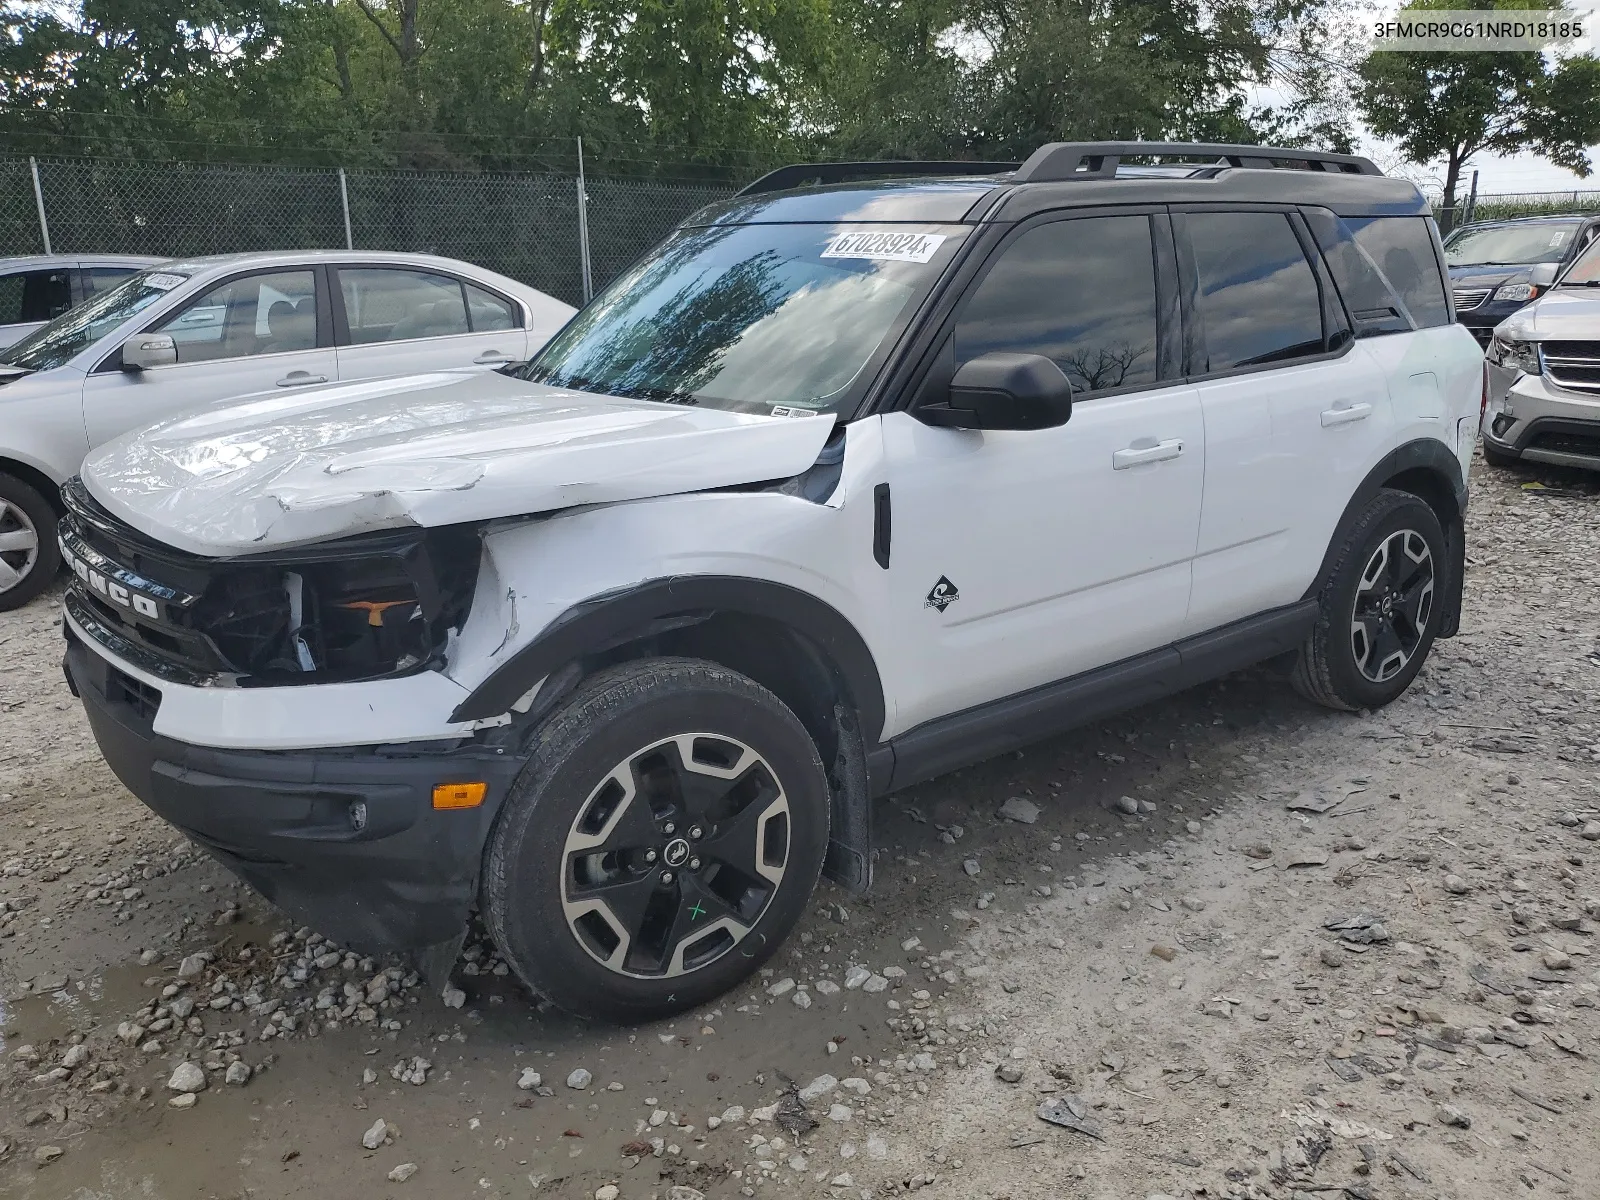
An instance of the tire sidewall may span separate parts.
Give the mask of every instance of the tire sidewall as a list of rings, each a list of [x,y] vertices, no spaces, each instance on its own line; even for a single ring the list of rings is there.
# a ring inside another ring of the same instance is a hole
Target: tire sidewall
[[[55,535],[57,515],[47,499],[34,487],[15,476],[0,473],[0,498],[22,509],[33,524],[39,541],[38,552],[32,567],[16,586],[0,592],[0,611],[9,611],[24,606],[46,590],[57,575],[60,565],[60,554]]]
[[[1327,663],[1332,683],[1339,696],[1359,708],[1377,709],[1393,701],[1409,687],[1426,660],[1441,624],[1450,562],[1445,536],[1433,510],[1419,498],[1407,496],[1395,499],[1377,519],[1368,522],[1329,587],[1325,619],[1329,622]],[[1359,671],[1350,637],[1349,626],[1361,575],[1378,546],[1391,535],[1405,529],[1416,530],[1426,541],[1433,561],[1435,597],[1422,637],[1405,667],[1395,676],[1379,684],[1368,679]]]
[[[656,660],[663,665],[650,687],[632,690],[603,680],[581,690],[548,720],[530,761],[510,791],[491,839],[486,861],[485,910],[503,953],[533,987],[564,1008],[619,1022],[647,1019],[692,1007],[727,991],[753,972],[776,950],[802,913],[815,885],[827,847],[829,803],[826,777],[813,742],[796,717],[773,695],[742,676],[710,664]],[[767,761],[789,801],[790,853],[782,883],[748,936],[705,968],[669,979],[640,979],[616,973],[590,957],[568,925],[562,906],[563,858],[571,824],[596,787],[617,764],[662,739],[689,733],[723,734],[750,745]]]

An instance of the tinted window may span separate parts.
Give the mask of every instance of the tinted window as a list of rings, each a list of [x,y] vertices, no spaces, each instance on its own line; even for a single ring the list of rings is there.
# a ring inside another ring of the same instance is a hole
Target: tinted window
[[[1322,352],[1324,345],[1320,295],[1313,272],[1286,215],[1279,213],[1189,213],[1186,219],[1197,271],[1200,303],[1211,372],[1278,362]]]
[[[472,332],[508,330],[521,327],[511,304],[503,298],[467,283],[465,287]]]
[[[352,344],[364,344],[469,333],[461,282],[453,278],[417,270],[377,268],[340,268],[339,275]]]
[[[71,308],[70,274],[65,268],[17,273],[0,278],[0,324],[10,324],[47,321]]]
[[[313,349],[316,345],[316,307],[314,273],[308,269],[247,276],[212,288],[161,325],[159,330],[173,336],[180,364]]]
[[[992,266],[967,303],[955,330],[955,356],[958,364],[993,351],[1036,353],[1052,358],[1080,392],[1151,383],[1157,378],[1157,313],[1155,275],[1149,218],[1142,216],[1084,218],[1040,225],[1019,236]]]
[[[88,295],[93,296],[112,290],[137,272],[139,268],[131,267],[96,266],[85,269],[83,275]]]
[[[1404,301],[1417,327],[1445,325],[1450,320],[1443,279],[1435,249],[1432,221],[1425,217],[1345,217],[1344,222],[1351,230],[1357,243],[1380,269]]]
[[[1412,326],[1407,316],[1408,307],[1368,254],[1358,246],[1348,226],[1329,210],[1306,208],[1303,212],[1332,275],[1337,290],[1354,323],[1357,338],[1410,331]]]

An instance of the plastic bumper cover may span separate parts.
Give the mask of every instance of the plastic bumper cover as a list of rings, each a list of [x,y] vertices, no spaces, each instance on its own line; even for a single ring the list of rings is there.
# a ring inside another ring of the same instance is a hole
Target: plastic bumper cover
[[[482,847],[495,811],[522,763],[515,757],[475,743],[417,743],[404,746],[275,751],[224,750],[181,743],[153,732],[152,719],[161,696],[70,635],[64,665],[69,684],[84,703],[92,731],[109,766],[131,792],[293,918],[345,946],[367,952],[420,951],[459,941],[476,894]],[[440,811],[431,807],[436,783],[487,781],[489,794],[478,808]]]
[[[1482,432],[1486,443],[1502,454],[1539,462],[1592,469],[1600,468],[1600,394],[1590,397],[1554,388],[1541,376],[1510,373],[1491,364],[1491,398],[1484,417]]]

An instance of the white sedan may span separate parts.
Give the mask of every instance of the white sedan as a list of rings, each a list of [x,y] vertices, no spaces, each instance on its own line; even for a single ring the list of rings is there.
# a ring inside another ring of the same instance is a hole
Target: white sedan
[[[165,262],[61,315],[0,353],[0,611],[17,607],[45,588],[60,564],[54,533],[58,486],[75,473],[88,450],[116,436],[185,410],[249,393],[446,369],[489,369],[530,358],[576,312],[571,306],[508,278],[459,261],[425,255],[343,251],[302,251],[234,255]]]

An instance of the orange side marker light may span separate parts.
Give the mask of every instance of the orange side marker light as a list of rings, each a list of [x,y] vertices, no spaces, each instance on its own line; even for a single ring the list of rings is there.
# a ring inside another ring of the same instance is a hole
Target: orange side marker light
[[[481,806],[486,796],[487,782],[443,783],[435,785],[432,795],[432,807],[437,810],[471,809]]]

